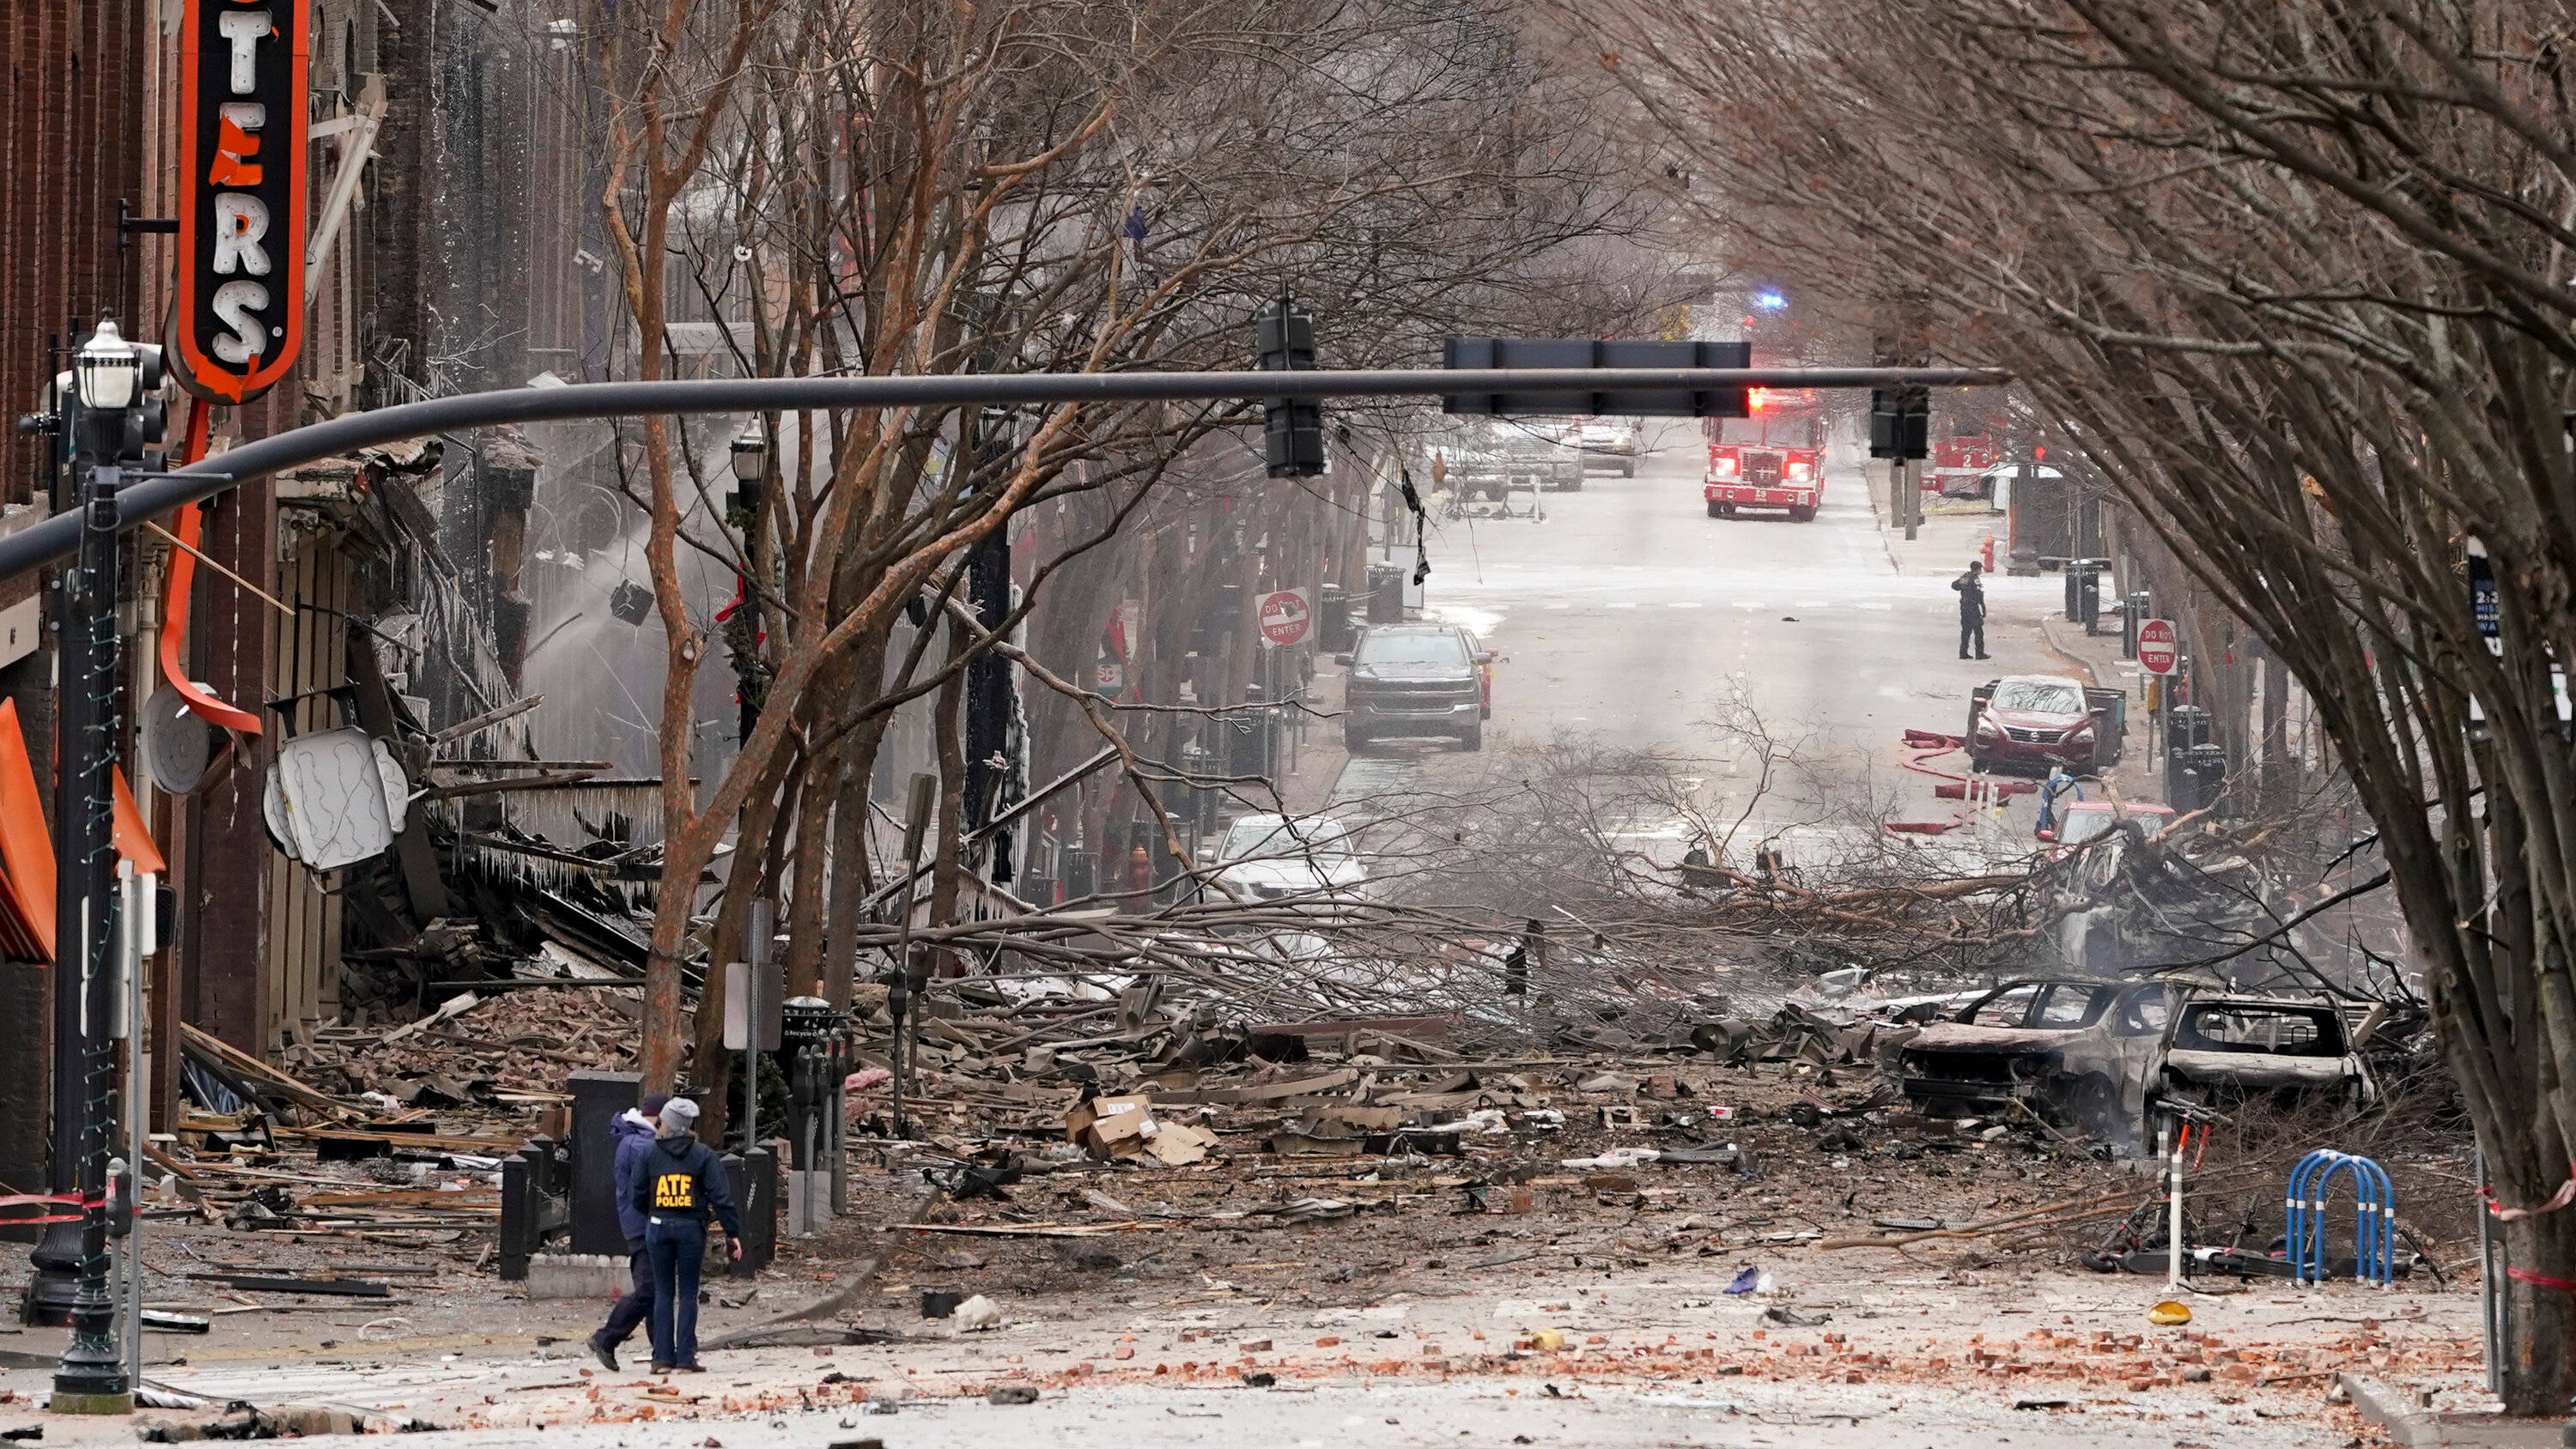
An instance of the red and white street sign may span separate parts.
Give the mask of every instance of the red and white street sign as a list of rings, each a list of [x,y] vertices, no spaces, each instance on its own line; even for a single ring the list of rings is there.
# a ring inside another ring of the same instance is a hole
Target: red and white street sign
[[[1312,608],[1306,589],[1290,589],[1261,596],[1257,605],[1257,623],[1264,645],[1272,647],[1288,647],[1306,642],[1312,627]]]
[[[2161,619],[2151,619],[2142,622],[2139,629],[2137,648],[2137,660],[2146,671],[2159,676],[2170,674],[2175,668],[2178,656],[2177,635],[2173,622]]]

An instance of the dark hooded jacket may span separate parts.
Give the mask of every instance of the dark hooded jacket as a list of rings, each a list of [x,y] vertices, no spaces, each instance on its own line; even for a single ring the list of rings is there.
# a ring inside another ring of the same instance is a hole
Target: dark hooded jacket
[[[656,1130],[654,1121],[631,1108],[612,1120],[614,1146],[613,1177],[617,1209],[622,1233],[631,1242],[642,1239],[645,1231],[645,1214],[635,1206],[635,1185],[646,1155],[654,1143]]]
[[[675,1220],[705,1223],[712,1215],[734,1239],[741,1239],[742,1230],[725,1169],[717,1154],[691,1135],[658,1138],[645,1153],[629,1200],[636,1211],[650,1220],[668,1222]]]

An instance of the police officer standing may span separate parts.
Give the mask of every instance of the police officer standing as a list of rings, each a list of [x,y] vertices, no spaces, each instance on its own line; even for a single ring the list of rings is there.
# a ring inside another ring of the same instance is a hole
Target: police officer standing
[[[742,1256],[742,1230],[722,1163],[713,1150],[695,1139],[698,1105],[686,1098],[674,1096],[659,1115],[659,1132],[636,1177],[632,1205],[645,1215],[645,1248],[652,1265],[654,1296],[649,1319],[654,1371],[703,1372],[697,1360],[696,1319],[707,1222],[711,1215],[724,1226],[734,1259]]]
[[[1959,608],[1960,634],[1959,657],[1966,660],[1971,657],[1971,639],[1974,643],[1974,659],[1987,659],[1984,636],[1985,602],[1981,580],[1982,563],[1971,561],[1966,572],[1952,583],[1952,587],[1960,596]]]

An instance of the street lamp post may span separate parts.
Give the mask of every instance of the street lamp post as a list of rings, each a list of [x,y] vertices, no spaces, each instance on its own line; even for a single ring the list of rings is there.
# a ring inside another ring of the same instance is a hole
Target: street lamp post
[[[768,457],[768,443],[760,416],[755,414],[729,445],[730,470],[738,485],[726,510],[729,520],[738,519],[742,530],[740,556],[747,572],[737,576],[740,616],[728,619],[728,637],[735,663],[739,738],[748,739],[756,726],[758,714],[758,670],[762,612],[755,588],[762,578],[759,519]]]
[[[122,462],[149,429],[137,409],[157,407],[159,355],[123,340],[113,320],[103,320],[74,356],[72,388],[56,424],[66,436],[73,473],[73,503],[81,522],[76,559],[58,578],[57,875],[51,1188],[56,1218],[34,1253],[29,1316],[68,1322],[73,1334],[58,1366],[51,1408],[58,1413],[114,1414],[131,1412],[134,1391],[115,1332],[115,1304],[109,1290],[108,1161],[116,1097],[111,1032],[117,1016],[113,871],[113,767],[122,733],[118,696],[120,646],[116,629]]]
[[[731,472],[744,488],[736,493],[736,506],[749,508],[756,511],[760,487],[765,469],[768,446],[761,419],[755,415],[732,441],[729,451]]]

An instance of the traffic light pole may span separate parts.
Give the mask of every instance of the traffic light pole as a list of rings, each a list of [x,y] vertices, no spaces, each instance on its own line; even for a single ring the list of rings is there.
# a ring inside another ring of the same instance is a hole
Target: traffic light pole
[[[1383,397],[1621,391],[1706,392],[1748,388],[1825,389],[1994,386],[2013,380],[2001,370],[1967,368],[1573,368],[959,374],[936,376],[826,376],[581,384],[456,395],[359,412],[275,434],[127,486],[121,528],[285,469],[396,441],[500,425],[611,418],[896,407],[922,408],[1313,397]],[[79,545],[79,520],[59,515],[0,540],[0,580],[71,557]]]

